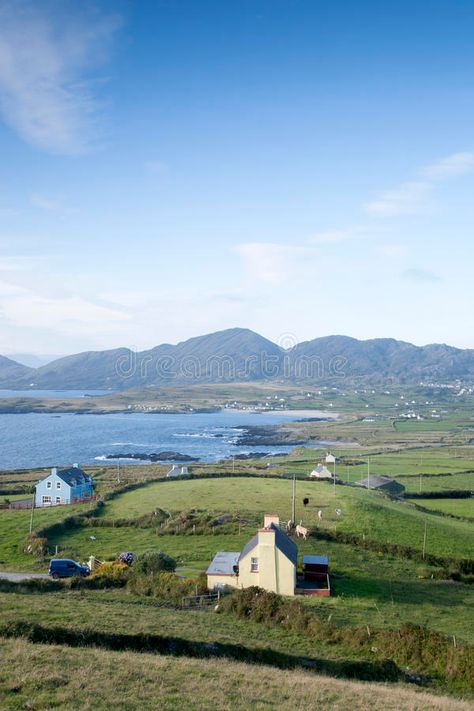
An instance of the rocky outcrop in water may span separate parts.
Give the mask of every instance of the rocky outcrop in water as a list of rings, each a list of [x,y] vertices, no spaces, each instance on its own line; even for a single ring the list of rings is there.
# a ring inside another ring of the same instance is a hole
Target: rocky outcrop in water
[[[278,446],[282,445],[289,446],[302,446],[308,442],[304,439],[295,439],[294,432],[290,429],[284,429],[277,426],[246,426],[236,440],[235,444],[238,446]]]

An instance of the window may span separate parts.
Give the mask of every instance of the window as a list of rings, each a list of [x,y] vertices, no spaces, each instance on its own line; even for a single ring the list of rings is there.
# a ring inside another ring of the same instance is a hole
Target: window
[[[59,481],[56,482],[56,487],[57,489],[61,489],[61,482]]]
[[[251,563],[250,572],[258,572],[259,568],[258,558],[254,557],[251,558]]]
[[[51,501],[51,496],[43,495],[42,498],[42,503],[45,504],[51,504],[52,500]]]
[[[47,483],[47,489],[51,489],[52,487],[52,483],[53,482],[49,481]]]
[[[56,496],[56,504],[60,504],[61,502],[61,496]]]

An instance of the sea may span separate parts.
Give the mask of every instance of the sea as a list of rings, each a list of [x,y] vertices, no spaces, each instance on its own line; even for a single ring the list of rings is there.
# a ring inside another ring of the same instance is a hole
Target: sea
[[[56,414],[42,413],[0,414],[0,470],[60,466],[106,464],[116,464],[119,455],[131,453],[157,453],[163,451],[173,451],[199,458],[202,462],[212,462],[239,454],[249,454],[256,451],[269,453],[288,452],[293,447],[281,446],[241,446],[236,443],[246,426],[273,425],[301,418],[301,413],[260,413],[227,409],[216,413],[170,414],[124,413],[104,414]],[[58,391],[42,391],[42,397],[58,396]],[[122,463],[139,464],[143,461],[121,459]],[[69,391],[65,396],[81,396],[77,391]],[[106,459],[108,455],[115,455],[115,460]]]

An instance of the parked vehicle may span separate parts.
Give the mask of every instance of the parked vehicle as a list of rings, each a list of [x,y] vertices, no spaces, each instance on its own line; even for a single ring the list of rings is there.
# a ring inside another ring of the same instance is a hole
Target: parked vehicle
[[[49,575],[54,579],[64,578],[76,576],[84,577],[90,574],[90,568],[70,559],[51,559],[49,567]]]

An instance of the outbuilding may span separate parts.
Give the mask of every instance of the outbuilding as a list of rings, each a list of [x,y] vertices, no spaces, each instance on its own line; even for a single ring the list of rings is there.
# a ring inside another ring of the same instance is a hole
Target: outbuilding
[[[392,496],[398,496],[405,491],[405,486],[390,478],[382,476],[371,476],[356,482],[356,485],[365,488],[373,490],[382,491]]]

